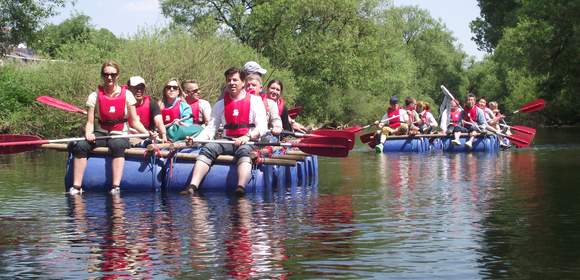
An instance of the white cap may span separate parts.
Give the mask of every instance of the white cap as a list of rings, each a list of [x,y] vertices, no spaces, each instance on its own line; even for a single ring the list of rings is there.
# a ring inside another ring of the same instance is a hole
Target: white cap
[[[129,86],[136,86],[140,84],[146,85],[145,84],[145,80],[140,76],[132,76],[134,77],[130,77],[129,82]]]
[[[267,71],[267,70],[262,68],[257,62],[253,61],[248,61],[243,67],[242,71],[246,72],[247,73],[258,73],[262,75],[264,75]]]

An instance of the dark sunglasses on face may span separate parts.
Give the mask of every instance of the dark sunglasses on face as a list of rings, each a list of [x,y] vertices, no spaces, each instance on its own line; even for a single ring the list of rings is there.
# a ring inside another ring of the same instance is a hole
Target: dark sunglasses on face
[[[141,84],[139,85],[130,87],[133,89],[137,91],[138,90],[142,91],[145,90],[145,85]]]
[[[189,94],[190,93],[198,93],[199,91],[199,89],[193,89],[195,90],[191,90],[185,91]]]
[[[165,86],[165,90],[178,90],[179,87],[177,86]]]
[[[109,77],[114,78],[116,78],[118,75],[118,73],[102,73],[102,76],[105,78]]]

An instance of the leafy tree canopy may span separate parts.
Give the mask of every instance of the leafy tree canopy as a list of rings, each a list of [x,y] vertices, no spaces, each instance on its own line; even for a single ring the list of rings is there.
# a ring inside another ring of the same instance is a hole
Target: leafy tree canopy
[[[11,46],[14,46],[20,43],[27,42],[32,38],[33,34],[40,26],[43,20],[51,16],[56,14],[56,8],[64,6],[66,0],[20,0],[16,1],[10,0],[0,0],[0,55],[5,54]]]

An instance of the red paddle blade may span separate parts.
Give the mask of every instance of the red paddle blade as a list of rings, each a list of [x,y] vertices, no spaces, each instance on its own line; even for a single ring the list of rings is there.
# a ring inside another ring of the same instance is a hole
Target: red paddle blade
[[[525,135],[527,134],[522,134],[518,135],[506,136],[517,148],[524,148],[529,146],[533,139],[533,135],[532,137],[528,136]]]
[[[375,132],[371,132],[371,133],[364,134],[360,136],[360,139],[362,143],[366,143],[365,144],[370,142],[373,141]]]
[[[354,146],[355,139],[354,133],[342,130],[324,129],[319,129],[311,132],[311,134],[319,136],[332,137],[344,138],[348,140],[349,142],[349,149],[352,149]]]
[[[295,143],[291,145],[298,148],[302,151],[306,153],[323,156],[332,157],[347,157],[349,150],[349,143],[348,139],[337,137],[313,137],[309,138],[303,138],[299,143]]]
[[[528,113],[533,112],[535,112],[541,110],[545,107],[545,100],[543,99],[537,99],[537,100],[524,104],[520,109],[514,112],[514,114],[520,112]]]
[[[31,141],[42,140],[40,137],[32,135],[23,135],[5,134],[1,134],[0,137],[0,143],[12,142]]]
[[[288,110],[288,115],[293,119],[297,117],[303,110],[303,108],[302,106],[298,106],[293,108],[292,108]]]
[[[76,106],[58,99],[48,96],[40,96],[36,98],[36,101],[59,109],[71,112],[78,113],[87,114],[86,110],[84,110]]]
[[[44,141],[40,137],[31,135],[17,135],[8,134],[4,135],[0,135],[0,154],[12,154],[30,151],[37,149],[39,145],[38,141]]]
[[[512,126],[509,128],[513,131],[511,132],[517,132],[533,135],[537,134],[536,133],[536,129],[530,127],[522,126]]]

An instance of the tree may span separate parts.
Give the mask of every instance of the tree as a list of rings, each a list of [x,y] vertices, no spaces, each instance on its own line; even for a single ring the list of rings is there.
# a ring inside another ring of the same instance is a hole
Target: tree
[[[522,1],[514,0],[478,0],[481,13],[481,17],[476,18],[470,25],[471,30],[476,35],[472,39],[476,42],[479,50],[490,52],[494,50],[503,34],[503,30],[508,27],[515,26],[517,22],[517,13]]]
[[[69,56],[68,50],[70,50],[70,45],[80,44],[81,45],[91,45],[98,53],[107,53],[116,49],[120,41],[112,32],[106,29],[96,29],[90,25],[90,17],[80,14],[75,15],[59,24],[55,25],[50,24],[34,34],[34,38],[31,41],[30,46],[40,53],[46,54],[51,57],[58,57]],[[66,49],[68,51],[62,52]]]
[[[479,0],[484,18],[480,23],[491,28],[480,34],[486,46],[495,49],[493,59],[497,65],[498,80],[502,81],[507,103],[514,106],[521,105],[525,98],[532,98],[543,97],[551,104],[544,112],[549,121],[556,124],[567,123],[576,123],[580,121],[580,98],[576,91],[580,86],[580,18],[576,15],[580,14],[580,2],[576,0],[563,0],[547,1],[541,0],[519,1],[507,1],[503,4],[513,2],[509,8],[498,3],[505,1],[488,0]]]
[[[17,1],[9,0],[0,0],[0,56],[6,53],[10,47],[21,43],[29,41],[44,19],[56,14],[56,8],[64,6],[66,0],[21,0]]]

